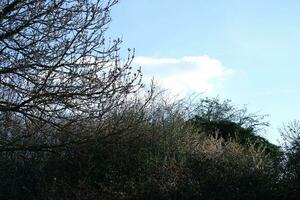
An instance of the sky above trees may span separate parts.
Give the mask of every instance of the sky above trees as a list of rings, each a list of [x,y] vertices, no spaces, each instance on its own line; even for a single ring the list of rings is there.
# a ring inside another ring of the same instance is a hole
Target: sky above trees
[[[298,106],[298,101],[300,94],[300,81],[299,76],[300,66],[300,23],[299,19],[300,1],[292,0],[283,2],[278,0],[268,0],[264,1],[256,0],[212,0],[208,1],[200,0],[177,1],[171,0],[122,0],[112,11],[112,22],[108,33],[112,38],[119,37],[123,39],[123,52],[129,47],[136,49],[135,65],[142,66],[142,70],[146,80],[152,77],[165,88],[169,88],[174,94],[186,95],[194,92],[212,96],[218,96],[223,99],[230,99],[237,105],[247,105],[250,111],[270,115],[269,120],[272,124],[265,136],[273,142],[280,138],[278,130],[284,122],[300,118],[300,114]]]

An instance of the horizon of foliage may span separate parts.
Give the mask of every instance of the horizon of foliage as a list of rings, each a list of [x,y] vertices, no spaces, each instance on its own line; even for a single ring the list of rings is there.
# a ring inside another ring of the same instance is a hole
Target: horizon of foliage
[[[293,122],[282,131],[287,140],[284,146],[280,147],[266,141],[255,131],[266,125],[261,116],[257,116],[243,112],[236,112],[243,110],[232,106],[229,101],[222,101],[216,98],[211,99],[207,98],[201,99],[195,102],[184,100],[169,102],[168,98],[160,94],[155,93],[154,97],[145,104],[140,102],[129,102],[123,111],[110,113],[114,116],[104,123],[106,127],[100,135],[94,128],[97,122],[93,121],[83,121],[70,127],[70,131],[74,132],[82,137],[87,135],[96,137],[92,142],[54,149],[50,151],[34,151],[26,150],[2,152],[0,159],[0,195],[1,199],[221,199],[297,199],[299,192],[298,182],[299,178],[299,131],[299,123]],[[72,140],[73,135],[67,131],[58,137],[51,139],[62,140]],[[27,141],[29,146],[35,146],[36,142],[41,142],[41,138],[37,137]],[[24,127],[16,121],[10,119],[16,129],[11,131],[18,131]],[[45,127],[46,132],[56,131],[50,127]],[[248,121],[255,122],[253,127]],[[5,129],[1,129],[1,134],[5,133]]]

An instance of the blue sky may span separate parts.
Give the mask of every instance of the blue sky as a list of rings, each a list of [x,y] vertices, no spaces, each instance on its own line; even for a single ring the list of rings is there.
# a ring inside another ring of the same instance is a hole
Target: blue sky
[[[300,119],[300,114],[298,103],[300,96],[300,12],[300,1],[294,0],[204,0],[122,0],[112,10],[112,20],[108,34],[113,37],[121,37],[124,41],[122,45],[123,49],[135,48],[137,57],[135,64],[140,65],[147,79],[152,76],[165,87],[176,92],[203,92],[209,96],[218,96],[223,99],[231,99],[234,105],[247,105],[250,111],[254,112],[258,111],[263,114],[269,114],[270,128],[264,136],[274,143],[279,137],[278,129],[285,122],[295,119]]]

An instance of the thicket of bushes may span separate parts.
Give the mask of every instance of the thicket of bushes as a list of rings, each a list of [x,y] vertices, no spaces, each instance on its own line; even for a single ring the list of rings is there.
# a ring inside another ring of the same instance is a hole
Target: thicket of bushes
[[[236,109],[227,101],[223,102],[217,99],[205,99],[193,105],[183,101],[168,103],[159,97],[142,106],[138,103],[133,103],[121,112],[112,111],[112,118],[102,123],[102,129],[95,128],[96,122],[90,121],[74,125],[68,130],[74,134],[57,135],[57,138],[48,138],[44,134],[23,142],[29,147],[55,140],[74,140],[74,135],[83,138],[94,138],[87,142],[45,150],[29,149],[2,151],[0,157],[0,199],[272,199],[296,199],[299,195],[299,132],[297,124],[286,129],[294,134],[284,134],[289,136],[284,148],[280,148],[268,142],[257,134],[257,130],[262,126],[266,125],[261,117],[248,114],[245,109]],[[9,131],[25,131],[29,132],[37,130],[23,130],[23,125],[11,119],[6,119],[6,123],[15,123],[15,130]],[[1,124],[1,137],[7,137],[5,128],[5,124]],[[43,133],[56,131],[50,128],[44,127]]]

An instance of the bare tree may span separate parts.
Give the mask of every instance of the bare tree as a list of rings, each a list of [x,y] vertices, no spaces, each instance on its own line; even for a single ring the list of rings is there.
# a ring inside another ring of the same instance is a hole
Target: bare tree
[[[120,39],[106,41],[105,33],[111,20],[110,15],[110,10],[119,0],[2,0],[0,4],[0,121],[1,129],[0,148],[7,150],[10,145],[14,144],[22,138],[36,134],[19,131],[13,134],[10,130],[13,126],[16,132],[17,126],[28,127],[39,123],[39,132],[41,132],[41,124],[58,128],[62,128],[72,123],[85,120],[104,119],[107,113],[123,104],[127,97],[142,87],[140,70],[132,73],[131,63],[135,53],[129,50],[128,58],[121,60],[119,50]],[[8,123],[13,119],[15,123]]]
[[[282,128],[279,130],[281,134],[282,138],[284,142],[283,144],[283,148],[289,153],[296,154],[298,153],[300,156],[300,121],[298,120],[293,120],[295,121],[291,121],[286,124],[284,124],[283,128]]]
[[[287,185],[288,191],[288,198],[291,199],[298,199],[298,198],[300,194],[300,121],[298,120],[293,120],[284,125],[282,129],[280,129],[281,134],[283,141],[283,145],[282,145],[285,151],[285,158],[284,162],[285,168],[285,180]]]

